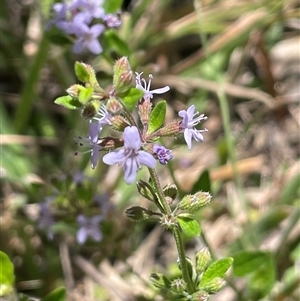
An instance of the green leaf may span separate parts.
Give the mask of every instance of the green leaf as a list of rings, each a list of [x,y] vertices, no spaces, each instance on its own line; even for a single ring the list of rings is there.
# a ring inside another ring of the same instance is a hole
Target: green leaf
[[[300,194],[300,173],[298,173],[289,181],[284,186],[280,195],[279,199],[279,203],[282,204],[291,204]]]
[[[90,75],[86,67],[88,66],[80,62],[76,61],[75,64],[75,73],[78,79],[79,80],[83,82],[89,82],[90,78]]]
[[[181,215],[177,217],[179,223],[181,228],[185,234],[191,237],[199,236],[201,232],[201,229],[199,223],[193,218],[186,214],[181,214]]]
[[[121,6],[123,2],[122,0],[111,0],[107,1],[104,1],[103,7],[105,11],[106,14],[114,13],[121,8]]]
[[[216,261],[211,264],[206,270],[203,275],[200,285],[200,287],[203,287],[209,283],[214,279],[218,277],[223,278],[225,274],[232,264],[234,258],[228,257]]]
[[[142,98],[143,94],[143,93],[140,89],[134,88],[132,88],[128,90],[122,98],[123,102],[127,109],[131,110],[132,109],[133,109],[137,102]]]
[[[265,259],[258,269],[255,270],[253,274],[252,274],[249,282],[248,283],[250,298],[253,300],[259,300],[269,294],[274,285],[276,280],[275,271],[275,264],[274,259],[272,254],[266,252],[265,255]]]
[[[82,87],[82,89],[80,89],[79,95],[78,99],[80,103],[85,104],[90,100],[93,95],[94,91],[93,87],[87,87],[89,88]]]
[[[1,251],[0,252],[0,284],[3,285],[7,285],[13,287],[15,279],[14,272],[14,267],[7,254]]]
[[[44,301],[65,301],[66,299],[66,291],[65,287],[59,287],[54,290],[41,300]]]
[[[241,277],[245,275],[255,271],[256,270],[264,263],[268,256],[265,252],[257,251],[242,251],[234,255],[233,271],[236,276]]]
[[[162,126],[164,122],[166,114],[166,101],[160,101],[160,102],[156,104],[150,115],[148,130],[148,132],[146,133],[150,134],[154,132]]]
[[[204,170],[203,172],[198,179],[194,184],[192,190],[191,189],[191,194],[197,193],[199,191],[211,191],[211,186],[209,172],[208,170]]]
[[[56,99],[54,102],[57,104],[73,110],[78,109],[82,107],[82,105],[77,99],[72,97],[73,96],[68,95],[67,96],[63,96]]]
[[[110,53],[113,50],[119,54],[121,56],[126,56],[130,55],[130,49],[125,41],[120,38],[114,30],[106,30],[104,34],[104,42],[105,46],[104,49],[109,49]],[[105,1],[108,2],[110,1]]]

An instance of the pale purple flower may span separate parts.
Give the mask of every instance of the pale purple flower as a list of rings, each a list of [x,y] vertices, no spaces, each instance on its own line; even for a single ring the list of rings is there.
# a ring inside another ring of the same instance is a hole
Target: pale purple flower
[[[117,15],[111,14],[109,14],[104,17],[105,24],[106,22],[107,27],[112,28],[118,28],[121,24],[121,20],[119,19]]]
[[[112,116],[107,110],[105,105],[102,104],[100,107],[100,108],[97,113],[97,114],[93,119],[97,121],[101,127],[104,125],[111,124],[111,120]]]
[[[54,220],[50,210],[50,207],[51,203],[55,197],[46,197],[44,202],[42,202],[38,205],[40,205],[40,216],[38,220],[38,227],[46,230],[47,232],[48,239],[53,239],[53,234],[52,227],[54,224]]]
[[[162,94],[170,90],[170,86],[166,86],[162,88],[151,90],[150,91],[151,81],[153,77],[151,73],[149,76],[149,80],[148,85],[144,78],[141,78],[141,76],[143,73],[144,72],[139,73],[135,72],[136,74],[136,88],[140,89],[144,94],[144,99],[151,99],[153,98],[153,94]]]
[[[85,24],[81,24],[80,31],[80,32],[75,34],[79,37],[78,38],[73,46],[73,50],[76,54],[81,52],[86,48],[88,48],[92,53],[97,54],[101,53],[103,49],[102,48],[97,38],[98,38],[100,34],[104,31],[105,27],[101,24],[97,24],[90,27]]]
[[[159,161],[160,163],[164,165],[168,163],[169,160],[173,159],[172,151],[171,150],[166,148],[163,146],[156,144],[153,147],[153,151],[155,156]]]
[[[201,130],[197,130],[195,127],[200,121],[205,120],[208,118],[203,114],[199,115],[199,112],[194,113],[195,111],[195,105],[191,105],[186,111],[184,110],[179,111],[178,115],[184,119],[181,122],[180,127],[183,131],[185,140],[189,149],[191,149],[192,143],[192,138],[193,138],[198,142],[203,141],[203,137],[201,133],[207,131],[207,129]]]
[[[103,2],[103,0],[84,0],[83,2],[82,0],[82,5],[80,14],[84,15],[86,23],[89,24],[92,20],[94,18],[102,18],[105,16],[105,12],[103,6],[102,8]]]
[[[99,228],[99,222],[103,220],[103,216],[99,215],[96,215],[90,218],[89,218],[84,215],[80,215],[77,217],[77,221],[80,226],[80,227],[77,233],[77,237],[76,237],[79,244],[83,244],[87,239],[89,237],[90,237],[95,241],[99,241],[101,240],[103,236]]]
[[[85,151],[87,152],[81,152],[81,154],[83,154],[89,152],[91,153],[91,167],[94,169],[97,164],[99,157],[99,153],[102,148],[99,144],[98,146],[99,140],[98,136],[102,129],[101,125],[99,123],[95,123],[91,121],[90,122],[90,126],[88,138],[84,138],[80,137],[76,138],[78,145],[83,146],[89,146],[90,150]],[[79,154],[79,152],[76,152],[75,155]]]
[[[116,151],[106,154],[103,158],[103,162],[109,165],[118,164],[123,166],[124,174],[124,179],[127,184],[132,184],[136,177],[138,171],[141,167],[141,165],[145,165],[151,168],[154,168],[156,164],[155,158],[149,153],[140,149],[141,147],[141,139],[137,127],[133,126],[127,126],[124,131],[124,147]]]

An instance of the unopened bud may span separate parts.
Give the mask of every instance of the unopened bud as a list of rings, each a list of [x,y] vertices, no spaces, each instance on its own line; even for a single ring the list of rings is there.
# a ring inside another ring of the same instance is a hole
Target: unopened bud
[[[125,212],[127,217],[133,221],[138,222],[146,220],[150,218],[153,214],[153,212],[152,211],[142,207],[138,206],[133,206],[135,207],[128,208]]]
[[[176,120],[172,122],[163,127],[157,131],[157,136],[163,137],[168,136],[175,136],[179,134],[182,131],[180,127],[180,121]]]
[[[120,101],[119,101],[115,98],[111,97],[107,102],[106,107],[107,111],[113,115],[120,114],[120,113],[123,109],[122,105],[121,105]]]
[[[144,197],[149,200],[153,202],[155,202],[157,201],[157,197],[151,185],[146,182],[142,180],[139,180],[137,183],[137,188],[139,193]]]
[[[209,192],[204,192],[200,191],[193,195],[188,195],[183,198],[179,204],[179,209],[182,210],[186,210],[190,212],[192,212],[196,211],[210,202],[211,198],[211,196]]]
[[[114,129],[121,132],[124,132],[125,128],[129,126],[131,126],[130,125],[124,117],[120,115],[116,115],[118,116],[113,116],[110,120],[111,123]]]
[[[167,185],[163,188],[163,192],[165,196],[171,198],[173,201],[176,197],[178,192],[177,186],[174,184],[169,184]]]
[[[75,72],[78,79],[83,82],[86,83],[91,84],[89,85],[95,88],[96,87],[100,87],[95,75],[95,72],[92,66],[77,61],[75,64]]]
[[[101,104],[99,101],[95,100],[90,102],[84,107],[84,108],[82,112],[82,116],[87,119],[90,119],[96,116]]]
[[[170,280],[167,277],[160,273],[153,273],[152,275],[151,273],[150,279],[153,285],[156,287],[160,289],[165,288],[170,288],[171,284]]]
[[[208,293],[213,294],[218,292],[226,285],[226,281],[223,278],[217,277],[215,278],[204,286],[202,287],[200,282],[200,288],[204,290]]]
[[[132,71],[128,60],[127,57],[123,57],[116,61],[116,62],[114,66],[114,70],[113,83],[115,89],[117,93],[120,93],[125,91],[130,87],[132,80]]]
[[[152,107],[152,103],[151,103],[150,99],[146,99],[141,101],[138,106],[138,111],[140,118],[141,121],[144,127],[147,125],[148,125],[149,120]]]
[[[211,256],[208,248],[204,248],[197,252],[196,257],[196,270],[197,274],[199,274],[203,273],[208,266],[211,260]]]
[[[99,143],[97,144],[102,147],[102,149],[107,151],[115,149],[123,146],[124,145],[124,141],[121,139],[110,137],[103,137],[105,138],[101,138]]]
[[[78,98],[80,90],[85,87],[82,87],[84,86],[77,84],[73,84],[75,85],[70,86],[66,91],[69,95],[75,98]]]
[[[209,299],[209,294],[205,291],[199,291],[193,294],[191,299],[189,300],[194,301],[208,301]]]
[[[186,282],[181,278],[180,278],[173,280],[171,283],[171,289],[172,289],[176,292],[178,293],[183,292],[186,288]]]

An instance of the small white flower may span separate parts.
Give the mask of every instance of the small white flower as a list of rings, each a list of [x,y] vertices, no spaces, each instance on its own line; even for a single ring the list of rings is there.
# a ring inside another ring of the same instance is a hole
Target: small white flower
[[[149,76],[149,80],[148,85],[144,78],[141,78],[141,76],[143,73],[144,72],[139,73],[135,72],[136,74],[136,87],[144,92],[144,96],[143,96],[145,100],[150,98],[151,99],[153,98],[153,94],[162,94],[170,90],[170,86],[166,86],[162,88],[151,90],[150,91],[151,81],[153,77],[151,73]]]

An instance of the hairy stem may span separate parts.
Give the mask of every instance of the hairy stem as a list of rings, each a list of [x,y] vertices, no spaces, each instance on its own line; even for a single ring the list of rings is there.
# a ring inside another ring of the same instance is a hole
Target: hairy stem
[[[187,285],[187,290],[189,293],[193,293],[193,286],[188,270],[185,253],[180,231],[178,227],[174,227],[172,230],[175,240],[178,252],[181,270],[182,270],[182,274],[183,278]],[[164,210],[163,214],[171,215],[172,211],[169,205],[166,200],[162,189],[156,172],[155,169],[148,168],[150,175],[154,185],[161,205]]]

